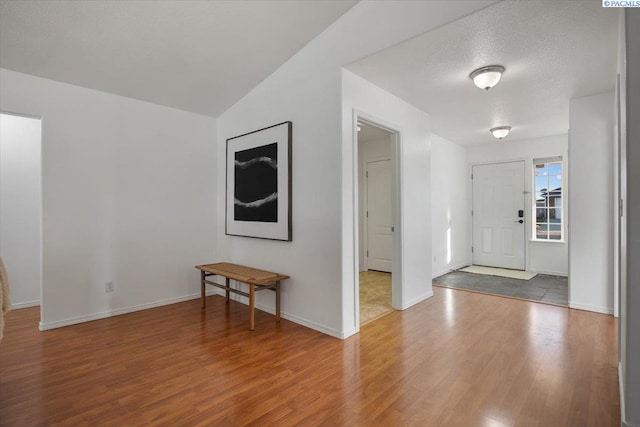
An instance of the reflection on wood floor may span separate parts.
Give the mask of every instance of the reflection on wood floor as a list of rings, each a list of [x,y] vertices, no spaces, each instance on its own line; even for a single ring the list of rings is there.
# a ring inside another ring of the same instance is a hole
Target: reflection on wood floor
[[[301,425],[372,426],[608,426],[620,426],[615,319],[607,315],[524,301],[435,287],[434,296],[401,312],[397,310],[365,326],[360,333],[343,341],[283,319],[278,327],[272,315],[257,310],[255,332],[247,331],[247,306],[234,301],[227,304],[222,296],[209,296],[206,310],[201,310],[199,299],[43,332],[38,332],[39,308],[29,308],[8,312],[4,339],[0,344],[0,426],[8,426],[297,426]]]
[[[364,271],[360,273],[360,282],[359,286],[360,294],[360,324],[361,326],[393,311],[392,304],[392,289],[391,274],[374,271]]]

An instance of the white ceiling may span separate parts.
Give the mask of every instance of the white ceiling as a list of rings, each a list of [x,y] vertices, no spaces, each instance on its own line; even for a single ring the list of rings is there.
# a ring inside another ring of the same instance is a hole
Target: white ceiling
[[[615,88],[618,10],[602,8],[600,0],[575,1],[505,1],[349,65],[348,69],[432,115],[432,130],[438,135],[465,146],[496,142],[487,130],[495,126],[510,125],[513,131],[504,141],[526,139],[567,133],[569,125],[569,102],[570,98],[610,91]],[[480,66],[502,64],[506,69],[501,82],[488,92],[476,88],[468,77],[469,73]]]
[[[0,0],[0,67],[214,117],[219,116],[355,4],[357,0],[253,1],[138,1],[66,1]]]

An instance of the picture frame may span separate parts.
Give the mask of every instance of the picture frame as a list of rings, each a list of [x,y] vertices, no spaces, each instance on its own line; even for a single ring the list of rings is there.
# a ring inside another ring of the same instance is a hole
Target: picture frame
[[[292,241],[291,175],[292,165],[292,121],[281,123],[231,138],[226,140],[226,201],[225,234],[230,235],[285,241]]]

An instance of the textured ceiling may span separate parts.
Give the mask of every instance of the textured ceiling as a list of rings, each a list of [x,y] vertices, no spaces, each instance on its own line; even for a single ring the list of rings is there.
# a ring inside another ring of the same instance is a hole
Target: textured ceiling
[[[332,1],[323,0],[291,1],[172,1],[64,1],[0,0],[0,67],[214,117],[218,116],[236,102],[355,4],[356,0]]]
[[[571,98],[614,90],[616,70],[618,10],[602,8],[600,0],[575,1],[504,1],[447,25],[349,65],[348,69],[430,114],[434,132],[454,142],[467,146],[497,141],[487,132],[491,127],[509,125],[514,128],[505,141],[540,137],[567,133],[569,125],[569,102]],[[468,77],[469,73],[480,66],[502,64],[506,69],[501,82],[488,92],[476,88]]]

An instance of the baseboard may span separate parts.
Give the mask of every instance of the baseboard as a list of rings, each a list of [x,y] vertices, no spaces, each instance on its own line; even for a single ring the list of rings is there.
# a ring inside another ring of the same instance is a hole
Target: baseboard
[[[339,339],[345,339],[357,332],[355,329],[352,331],[339,331],[298,316],[282,311],[281,312],[281,317],[292,322],[306,327]],[[255,308],[270,314],[275,315],[275,308],[271,306],[266,305],[256,302]],[[237,294],[231,294],[229,298],[248,306],[248,298]],[[224,290],[221,291],[224,295]]]
[[[146,303],[98,313],[71,318],[50,322],[39,322],[39,330],[42,331],[59,328],[72,325],[111,317],[152,308],[173,304],[200,298],[202,294],[198,293],[183,296]],[[218,294],[215,292],[206,292],[207,296]]]
[[[613,315],[613,310],[612,308],[583,304],[573,302],[569,301],[569,308],[582,310],[611,315]]]
[[[19,303],[15,303],[11,304],[11,310],[15,310],[25,308],[39,306],[41,301],[37,300],[35,301],[30,301]]]
[[[433,296],[434,295],[433,290],[432,288],[430,291],[420,296],[410,300],[405,303],[400,309],[403,310],[407,309],[413,306],[414,305],[419,303]]]
[[[434,279],[441,276],[468,266],[471,264],[465,263],[449,268],[447,268],[436,273],[432,273],[432,279]]]

